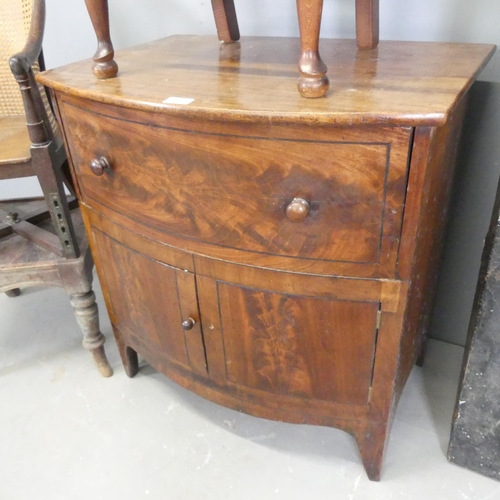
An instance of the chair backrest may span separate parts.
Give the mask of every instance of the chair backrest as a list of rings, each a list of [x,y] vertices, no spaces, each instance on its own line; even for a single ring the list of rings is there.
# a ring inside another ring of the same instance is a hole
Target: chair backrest
[[[28,38],[31,24],[34,0],[0,0],[0,116],[24,115],[25,111],[19,87],[9,67],[9,58],[23,49]],[[57,123],[43,86],[39,85],[39,90],[52,130],[56,136],[59,133]],[[32,69],[35,74],[40,71],[39,63],[35,63]]]
[[[11,224],[12,229],[41,247],[68,258],[78,257],[79,250],[64,188],[64,183],[71,186],[68,176],[66,158],[61,136],[44,87],[35,83],[34,73],[40,71],[40,64],[43,60],[43,56],[26,71],[19,56],[27,58],[32,64],[33,52],[41,49],[45,16],[45,0],[0,0],[0,117],[25,116],[31,141],[36,145],[37,154],[33,155],[28,165],[32,174],[37,176],[44,194],[57,236],[28,223],[23,225],[29,228],[24,231],[20,223]],[[14,174],[22,171],[14,169]],[[31,43],[27,49],[27,41]]]
[[[33,0],[0,0],[0,116],[8,116],[24,114],[24,108],[19,87],[13,76],[9,66],[9,58],[16,53],[22,50],[28,37],[31,21],[33,4]]]

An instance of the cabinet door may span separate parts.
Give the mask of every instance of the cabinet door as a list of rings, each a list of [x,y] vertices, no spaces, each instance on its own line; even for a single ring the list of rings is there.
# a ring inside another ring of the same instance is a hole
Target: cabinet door
[[[318,297],[287,293],[246,287],[202,277],[197,278],[210,377],[217,383],[232,386],[241,396],[246,390],[249,396],[265,393],[303,399],[313,399],[351,405],[364,405],[368,403],[373,370],[377,333],[377,320],[380,302],[342,300],[332,297]]]
[[[172,368],[179,364],[183,368],[206,374],[206,362],[199,318],[194,275],[151,258],[125,245],[94,228],[93,233],[99,274],[106,297],[110,315],[118,340],[136,350],[152,364],[159,369],[166,363]],[[194,320],[187,331],[183,329],[182,322],[190,319]]]

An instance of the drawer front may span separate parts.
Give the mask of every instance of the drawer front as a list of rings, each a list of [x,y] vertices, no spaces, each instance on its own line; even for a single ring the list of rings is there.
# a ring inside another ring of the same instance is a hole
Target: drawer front
[[[91,112],[66,104],[64,110],[69,145],[83,198],[90,206],[94,202],[153,228],[198,242],[209,243],[218,247],[302,259],[376,264],[396,251],[400,232],[406,177],[409,130],[394,129],[398,147],[391,142],[395,138],[385,135],[382,142],[357,142],[233,136],[219,133],[203,133],[144,124]],[[90,168],[91,162],[102,157],[109,161],[110,168],[97,177]],[[343,138],[337,129],[335,138]]]

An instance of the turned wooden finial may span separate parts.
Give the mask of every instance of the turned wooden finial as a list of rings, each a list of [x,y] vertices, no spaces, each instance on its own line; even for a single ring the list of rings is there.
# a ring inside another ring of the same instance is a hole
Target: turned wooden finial
[[[299,70],[301,74],[298,84],[298,88],[301,95],[308,98],[316,98],[323,97],[329,89],[329,81],[326,75],[327,67],[319,55],[319,41],[323,4],[323,0],[297,0],[297,4],[301,41],[301,54],[299,64]]]
[[[114,51],[110,36],[108,3],[107,0],[85,0],[86,5],[98,40],[98,45],[97,50],[93,58],[94,62],[92,69],[95,76],[99,79],[103,79],[112,78],[116,76],[118,72],[118,66],[114,59]]]

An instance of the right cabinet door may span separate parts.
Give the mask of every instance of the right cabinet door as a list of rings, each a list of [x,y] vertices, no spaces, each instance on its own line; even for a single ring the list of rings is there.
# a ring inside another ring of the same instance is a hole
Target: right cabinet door
[[[290,398],[319,400],[351,405],[367,405],[369,401],[378,329],[377,325],[380,303],[375,301],[340,300],[332,295],[313,296],[310,290],[301,290],[300,280],[295,284],[296,291],[292,293],[274,290],[255,288],[199,276],[197,280],[209,374],[214,382],[231,386],[241,395],[246,391],[255,395],[269,393]]]

